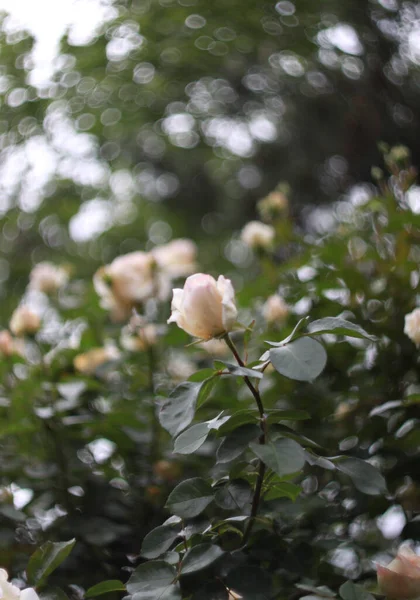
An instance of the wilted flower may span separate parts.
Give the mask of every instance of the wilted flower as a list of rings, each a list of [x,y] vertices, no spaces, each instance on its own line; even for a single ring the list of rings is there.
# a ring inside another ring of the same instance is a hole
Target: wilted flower
[[[180,277],[185,277],[195,272],[197,268],[196,258],[197,252],[197,246],[192,240],[186,239],[176,239],[166,244],[155,248],[153,248],[152,253],[160,270],[167,276],[172,279]]]
[[[37,263],[30,273],[30,281],[29,285],[30,289],[38,290],[47,294],[55,292],[67,282],[68,278],[68,273],[63,267],[59,267],[48,261]]]
[[[283,193],[279,191],[273,191],[264,198],[259,201],[257,205],[259,213],[263,219],[268,221],[274,219],[279,216],[283,214],[287,211],[288,207],[288,200],[287,196]]]
[[[114,346],[110,344],[103,347],[94,348],[84,353],[78,355],[74,358],[73,363],[76,370],[85,375],[92,375],[102,365],[109,361],[116,360],[120,357],[120,351]]]
[[[263,315],[265,319],[268,323],[279,322],[283,322],[287,317],[289,313],[289,309],[286,303],[282,297],[277,294],[275,294],[268,297],[262,308]]]
[[[420,344],[420,308],[417,308],[405,316],[405,321],[404,332],[418,347]]]
[[[386,567],[379,565],[377,567],[378,584],[381,592],[389,598],[397,600],[410,600],[420,597],[420,557],[414,553],[411,549],[406,546],[402,546],[399,550],[395,559],[389,563]]]
[[[8,574],[6,570],[0,568],[0,595],[3,600],[40,600],[37,594],[33,588],[27,588],[22,590],[8,581]]]
[[[241,239],[245,244],[254,249],[268,249],[272,246],[275,236],[275,229],[270,225],[265,224],[259,221],[251,221],[244,227],[241,233]]]
[[[19,336],[35,334],[39,330],[41,323],[40,317],[27,306],[21,305],[13,312],[9,325],[11,332],[15,335]]]
[[[121,336],[121,346],[125,349],[133,352],[140,351],[144,351],[156,344],[158,339],[158,327],[154,324],[148,323],[146,319],[137,314],[132,317],[128,326],[123,328]]]
[[[129,317],[133,308],[137,304],[154,297],[162,300],[167,298],[170,290],[169,281],[158,272],[154,256],[150,253],[138,251],[118,257],[110,264],[100,268],[94,275],[94,286],[101,299],[101,306],[111,311],[112,317],[115,321],[120,321]]]
[[[191,335],[203,339],[208,339],[220,336],[232,330],[237,317],[237,312],[235,301],[234,289],[230,280],[221,275],[217,281],[210,275],[200,273],[188,277],[183,289],[173,289],[172,313],[168,323],[176,322],[179,327]]]

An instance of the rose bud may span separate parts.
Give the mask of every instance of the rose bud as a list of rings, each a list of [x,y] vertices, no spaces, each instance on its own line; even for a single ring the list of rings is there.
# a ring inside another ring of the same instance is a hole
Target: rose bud
[[[27,588],[22,590],[8,581],[8,573],[4,569],[0,569],[0,595],[3,600],[39,600],[39,597],[33,588]]]
[[[188,277],[183,289],[173,289],[172,313],[168,323],[176,322],[179,327],[191,335],[205,340],[221,336],[232,330],[237,317],[237,309],[235,303],[234,289],[230,280],[221,275],[217,281],[210,275],[198,273]]]
[[[12,315],[9,326],[12,333],[17,336],[32,335],[38,331],[41,325],[41,321],[39,316],[29,308],[26,306],[22,305],[15,309]]]
[[[197,252],[197,247],[195,243],[188,239],[175,239],[167,244],[154,248],[152,253],[160,270],[168,277],[172,279],[180,277],[185,277],[195,272],[197,268],[196,258]]]
[[[120,321],[129,317],[133,308],[138,304],[154,297],[162,300],[168,297],[169,289],[169,283],[162,275],[158,273],[155,259],[151,253],[137,251],[118,257],[111,263],[99,269],[95,274],[93,279],[95,290],[101,298],[101,307],[111,311],[112,317],[115,321]]]
[[[403,546],[399,550],[395,559],[389,563],[386,567],[379,565],[377,567],[378,584],[381,592],[389,598],[396,600],[410,600],[420,597],[420,557],[415,554],[410,548]]]
[[[52,293],[56,291],[66,283],[68,279],[68,274],[64,268],[56,266],[52,263],[44,261],[37,264],[32,270],[30,274],[30,279],[29,288],[40,291],[46,294]]]
[[[12,356],[15,352],[15,344],[10,332],[6,330],[2,330],[0,333],[0,355],[6,357]]]
[[[272,247],[275,236],[275,231],[273,227],[258,221],[250,221],[242,230],[240,238],[248,247],[255,249],[261,249],[266,250]]]
[[[268,297],[262,309],[263,316],[268,323],[279,322],[283,322],[287,317],[289,313],[289,309],[282,297],[277,294],[275,294]]]
[[[418,347],[420,344],[420,308],[417,308],[405,316],[405,321],[404,332]]]

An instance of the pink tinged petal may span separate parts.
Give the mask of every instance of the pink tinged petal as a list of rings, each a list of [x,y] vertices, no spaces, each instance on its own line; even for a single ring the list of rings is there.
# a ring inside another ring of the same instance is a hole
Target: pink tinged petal
[[[33,588],[29,588],[22,590],[22,591],[20,595],[20,600],[39,600],[39,596]]]
[[[380,589],[386,596],[400,600],[413,600],[420,596],[420,579],[411,577],[405,574],[400,573],[383,566],[378,565],[377,569],[378,583]]]
[[[222,297],[222,319],[224,330],[227,332],[233,328],[237,318],[237,309],[235,303],[235,292],[231,280],[225,278],[224,276],[220,275],[217,282],[217,287]]]
[[[219,335],[223,332],[222,312],[222,297],[217,288],[215,279],[209,275],[197,274],[188,278],[184,288],[185,292],[183,312],[189,327],[192,334],[203,339],[207,339]]]
[[[182,307],[183,301],[184,289],[174,288],[173,291],[173,296],[171,306],[171,315],[167,322],[168,324],[174,322],[178,324],[178,320],[181,314]]]

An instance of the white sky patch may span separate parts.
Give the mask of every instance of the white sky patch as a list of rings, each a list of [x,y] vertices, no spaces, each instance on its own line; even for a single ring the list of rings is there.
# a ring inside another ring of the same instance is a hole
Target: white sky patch
[[[34,68],[30,76],[30,83],[36,86],[45,84],[50,80],[54,72],[54,59],[58,53],[60,39],[68,30],[70,44],[81,45],[88,43],[94,38],[102,24],[117,16],[117,10],[112,7],[112,0],[0,0],[0,9],[9,13],[4,22],[3,27],[6,32],[11,33],[21,30],[26,30],[35,37],[35,44],[33,52]]]

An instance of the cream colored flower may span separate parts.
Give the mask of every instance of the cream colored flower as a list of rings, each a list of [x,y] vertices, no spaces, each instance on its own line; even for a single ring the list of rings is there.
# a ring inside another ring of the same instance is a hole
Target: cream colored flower
[[[14,355],[24,355],[24,344],[23,340],[19,339],[13,338],[8,330],[2,330],[0,333],[0,356],[7,357]]]
[[[188,277],[183,289],[173,289],[172,313],[168,323],[176,322],[179,327],[191,335],[205,340],[222,335],[232,330],[237,317],[234,289],[230,280],[220,275],[217,281],[210,275],[200,273]]]
[[[420,557],[409,548],[403,545],[399,550],[395,559],[389,563],[386,567],[379,565],[377,567],[378,584],[381,592],[389,598],[396,600],[410,600],[420,597]]]
[[[8,574],[6,570],[0,568],[0,597],[4,600],[40,600],[37,594],[33,588],[27,588],[22,590],[8,581]]]
[[[94,275],[94,286],[101,299],[101,307],[111,311],[112,318],[116,321],[121,321],[129,317],[133,308],[138,304],[152,298],[162,300],[168,297],[170,288],[168,279],[158,272],[154,256],[150,253],[138,251],[118,257],[110,264],[100,268]]]
[[[64,268],[56,266],[52,263],[45,261],[37,264],[32,270],[30,274],[30,281],[29,285],[30,289],[38,290],[47,294],[55,292],[67,282],[68,278],[68,273]]]
[[[287,211],[289,202],[287,196],[283,193],[279,191],[273,191],[264,198],[259,201],[257,205],[259,213],[263,219],[268,221],[274,219]]]
[[[15,335],[19,336],[35,334],[39,329],[41,325],[41,321],[39,316],[27,306],[21,305],[13,312],[9,325],[11,332]]]
[[[128,326],[123,328],[121,335],[121,346],[126,350],[133,352],[144,351],[156,345],[158,338],[158,327],[154,324],[148,323],[145,318],[137,314],[132,317]]]
[[[404,332],[418,347],[420,344],[420,308],[417,308],[405,316],[405,323]]]
[[[120,353],[116,347],[110,344],[103,347],[94,348],[86,352],[76,356],[73,361],[74,366],[77,371],[85,375],[92,375],[102,365],[109,361],[116,360],[120,357]]]
[[[277,294],[275,294],[268,297],[262,309],[263,316],[268,323],[279,322],[283,322],[287,317],[289,313],[289,309],[286,303],[282,297]]]
[[[245,244],[254,249],[267,249],[271,248],[275,237],[275,231],[273,227],[258,221],[250,221],[243,229],[241,233],[241,239]]]
[[[160,270],[171,279],[181,277],[185,277],[195,272],[197,268],[196,258],[197,254],[197,246],[192,240],[186,239],[176,239],[166,244],[153,248],[152,253]]]

